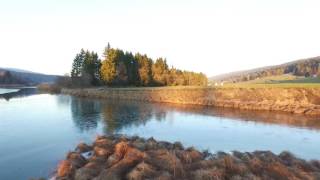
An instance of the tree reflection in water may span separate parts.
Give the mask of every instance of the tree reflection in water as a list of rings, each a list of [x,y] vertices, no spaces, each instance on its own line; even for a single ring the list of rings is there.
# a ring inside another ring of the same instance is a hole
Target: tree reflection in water
[[[92,129],[96,129],[98,125],[98,121],[100,120],[100,116],[99,115],[101,111],[101,102],[96,100],[82,98],[70,97],[71,99],[71,109],[72,117],[73,121],[78,129],[81,131],[87,131]]]
[[[103,103],[102,116],[105,123],[105,133],[115,133],[119,131],[123,128],[126,128],[132,126],[142,126],[146,124],[146,122],[152,119],[153,114],[157,114],[153,105],[147,104],[139,102],[132,102],[134,101],[129,102],[117,101],[118,102],[112,101],[104,101]],[[157,120],[160,120],[165,118],[165,113],[160,119],[158,118]]]
[[[103,131],[107,134],[120,132],[123,128],[143,126],[149,121],[153,119],[158,121],[171,120],[171,118],[167,117],[169,112],[178,112],[187,115],[199,114],[202,115],[219,117],[248,122],[272,124],[276,124],[313,129],[320,129],[320,122],[317,117],[291,114],[282,112],[255,111],[243,110],[239,110],[228,108],[217,108],[202,106],[178,105],[170,104],[152,103],[131,101],[115,100],[101,100],[85,98],[70,97],[71,99],[71,109],[73,121],[80,130],[84,131],[92,129],[96,129],[100,121],[104,127]]]

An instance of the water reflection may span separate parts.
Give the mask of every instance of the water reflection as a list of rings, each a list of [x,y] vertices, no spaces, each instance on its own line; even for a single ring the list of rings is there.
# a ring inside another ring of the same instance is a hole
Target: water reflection
[[[75,124],[79,129],[80,131],[84,131],[92,129],[96,129],[98,122],[100,118],[99,114],[101,110],[101,102],[99,101],[87,99],[81,99],[73,97],[71,97],[71,106],[72,118]],[[66,100],[62,98],[63,99],[58,99],[61,100]],[[65,103],[65,101],[61,102]]]
[[[121,130],[122,128],[132,126],[139,126],[144,124],[151,119],[154,109],[154,107],[147,104],[141,103],[130,102],[130,103],[123,101],[100,101],[92,99],[71,97],[71,109],[72,117],[73,121],[80,131],[84,131],[89,130],[96,129],[100,120],[102,120],[104,128],[104,132],[107,134],[111,133],[115,133]],[[155,112],[158,120],[166,118],[164,112]],[[68,101],[63,97],[57,98],[60,104],[68,104]]]
[[[151,120],[152,117],[154,113],[152,112],[155,110],[154,106],[144,103],[130,102],[117,101],[119,102],[111,101],[104,101],[102,105],[102,114],[103,120],[105,123],[105,133],[114,133],[119,131],[123,128],[134,126],[141,126],[145,125],[147,121]]]
[[[271,124],[278,124],[296,127],[301,127],[311,129],[320,129],[320,121],[319,117],[313,116],[308,116],[300,114],[293,114],[285,112],[271,111],[262,111],[242,110],[230,108],[218,108],[195,106],[183,106],[171,105],[167,104],[168,108],[172,108],[177,110],[181,110],[187,113],[194,113],[226,118],[240,120],[242,121],[253,122]]]
[[[210,107],[196,106],[184,106],[169,104],[159,104],[129,101],[116,101],[70,97],[71,96],[41,94],[10,101],[0,100],[0,154],[4,155],[0,160],[0,179],[28,179],[35,177],[47,176],[60,160],[65,157],[65,153],[73,149],[81,141],[89,143],[95,138],[96,134],[109,133],[123,133],[129,135],[137,135],[147,138],[152,136],[159,140],[172,141],[180,141],[186,146],[194,146],[202,150],[207,149],[213,152],[218,151],[228,152],[234,150],[245,151],[270,150],[276,153],[286,150],[290,151],[300,157],[308,159],[320,159],[319,151],[320,143],[320,121],[315,117],[310,117],[272,112],[241,111],[232,109],[218,109]]]
[[[192,115],[196,114],[224,118],[240,120],[240,121],[270,124],[275,124],[312,129],[320,129],[320,123],[319,118],[314,116],[294,115],[289,113],[279,112],[259,111],[239,110],[228,108],[216,108],[200,106],[179,105],[169,104],[160,104],[141,102],[116,100],[118,101],[106,100],[101,100],[82,98],[71,97],[71,106],[72,117],[75,124],[81,131],[93,129],[97,128],[99,120],[101,120],[104,127],[103,130],[106,134],[112,133],[116,133],[122,130],[123,128],[143,126],[149,121],[153,119],[158,121],[171,120],[166,116],[171,112],[177,112],[182,113],[185,115]],[[61,103],[68,103],[65,98],[60,98]]]

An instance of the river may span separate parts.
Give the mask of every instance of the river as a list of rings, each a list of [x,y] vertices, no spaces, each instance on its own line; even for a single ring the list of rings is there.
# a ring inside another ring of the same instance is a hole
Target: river
[[[320,159],[320,119],[316,117],[311,117],[274,112],[263,112],[245,111],[198,106],[187,106],[167,104],[161,104],[127,101],[116,101],[80,98],[62,95],[41,94],[35,91],[28,90],[19,92],[9,92],[10,96],[3,96],[0,100],[0,179],[8,179],[23,180],[35,177],[47,177],[52,174],[58,162],[65,158],[66,153],[72,150],[80,141],[89,143],[99,134],[117,133],[147,137],[153,136],[156,140],[180,141],[186,146],[194,146],[199,149],[214,152],[221,151],[230,152],[234,150],[243,151],[270,150],[276,153],[283,151],[289,151],[299,157],[307,159]]]

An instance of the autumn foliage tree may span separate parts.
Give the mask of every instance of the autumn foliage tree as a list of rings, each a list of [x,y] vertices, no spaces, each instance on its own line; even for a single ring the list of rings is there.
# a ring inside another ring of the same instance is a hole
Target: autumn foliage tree
[[[140,85],[143,86],[147,86],[152,85],[153,80],[152,77],[152,66],[153,62],[152,59],[148,58],[146,55],[142,55],[138,53],[138,54],[135,55],[135,59],[136,59],[139,65],[138,72],[140,80]]]
[[[103,81],[107,84],[112,84],[114,81],[116,77],[116,71],[117,55],[115,50],[110,48],[109,44],[108,46],[105,50],[103,54],[104,55],[104,59],[102,62],[101,68],[100,71],[102,81]]]
[[[164,86],[168,84],[167,79],[169,75],[169,69],[166,60],[162,58],[158,58],[152,66],[152,77],[155,84],[160,86]]]

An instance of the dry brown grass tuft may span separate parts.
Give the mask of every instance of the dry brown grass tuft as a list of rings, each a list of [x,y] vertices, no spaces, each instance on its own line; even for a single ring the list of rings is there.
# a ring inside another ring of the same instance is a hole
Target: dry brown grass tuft
[[[141,162],[127,174],[126,178],[129,180],[136,180],[151,179],[157,173],[155,169],[155,168],[148,164],[143,162]]]
[[[115,151],[114,149],[115,153],[114,151],[115,155],[116,155],[121,158],[124,157],[124,156],[126,153],[128,149],[128,143],[123,141],[120,142],[115,145]]]
[[[215,168],[213,169],[207,169],[205,170],[201,169],[197,170],[192,173],[192,179],[199,180],[221,180],[225,179],[224,176],[225,172],[224,171],[220,169],[215,169]]]
[[[96,141],[94,142],[94,146],[97,146],[103,148],[108,148],[112,147],[113,144],[112,141],[106,138],[101,137],[97,137]]]
[[[116,136],[109,137],[98,137],[93,146],[93,156],[87,160],[78,152],[72,152],[67,155],[67,160],[61,162],[58,167],[57,174],[59,180],[65,179],[86,180],[90,179],[101,180],[109,179],[116,180],[128,179],[133,180],[153,179],[160,180],[169,180],[173,179],[184,180],[265,180],[273,179],[276,180],[296,180],[300,179],[311,180],[320,179],[320,161],[314,161],[309,162],[295,157],[291,154],[286,152],[276,155],[268,151],[256,151],[252,153],[248,153],[234,152],[233,155],[226,153],[220,152],[214,155],[210,155],[210,159],[206,159],[206,154],[198,151],[193,148],[185,149],[181,146],[175,147],[174,144],[166,142],[158,142],[151,138],[148,140]],[[90,146],[79,144],[85,149]],[[142,151],[137,147],[141,147]]]
[[[267,174],[272,177],[279,180],[298,180],[298,179],[294,177],[292,173],[289,171],[287,167],[286,167],[282,164],[278,162],[274,162],[269,164],[268,164],[266,168]]]
[[[73,152],[69,152],[71,153],[68,153],[67,157],[67,161],[68,159],[72,164],[73,167],[78,168],[83,167],[87,162],[85,158],[79,153]]]
[[[94,150],[94,155],[99,156],[106,157],[106,158],[110,156],[112,153],[113,152],[109,149],[102,148],[97,146],[95,146],[93,152]]]
[[[149,151],[148,153],[150,157],[146,159],[146,162],[151,163],[149,164],[153,165],[159,169],[167,171],[171,173],[175,177],[183,177],[185,174],[184,170],[183,165],[179,158],[177,158],[177,157],[173,151],[169,151],[165,149],[161,149],[157,150]]]
[[[255,174],[262,174],[263,172],[263,166],[264,166],[262,161],[258,158],[256,157],[254,157],[247,162],[248,166],[249,169]]]
[[[203,154],[198,151],[191,149],[193,150],[188,150],[186,151],[180,150],[176,152],[177,157],[184,163],[188,164],[196,162],[201,160],[202,158],[203,160]]]
[[[60,177],[65,177],[67,178],[70,177],[68,178],[72,177],[75,171],[75,169],[72,165],[72,163],[68,160],[63,160],[59,165],[57,171],[57,176]]]

